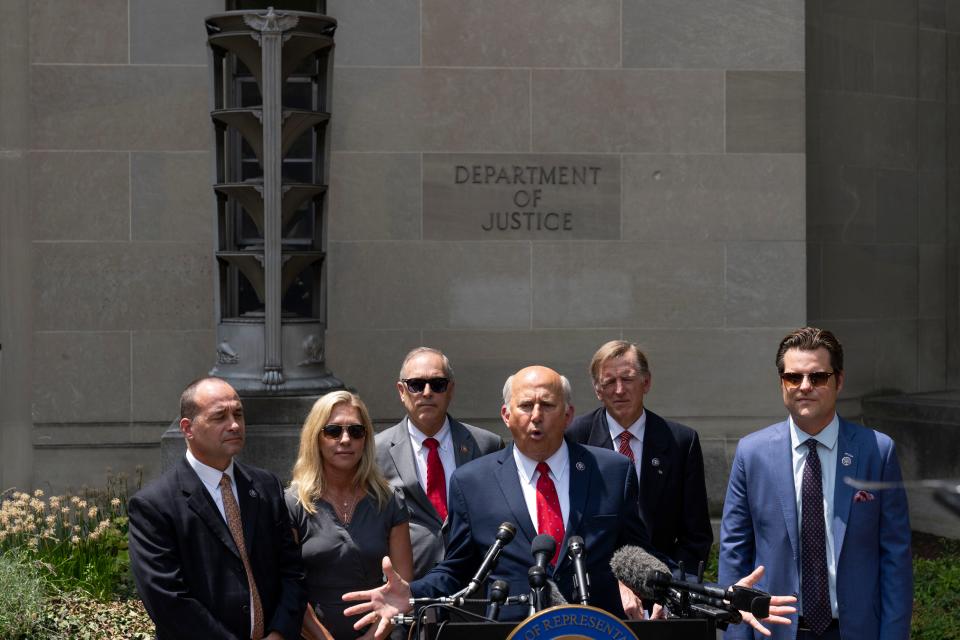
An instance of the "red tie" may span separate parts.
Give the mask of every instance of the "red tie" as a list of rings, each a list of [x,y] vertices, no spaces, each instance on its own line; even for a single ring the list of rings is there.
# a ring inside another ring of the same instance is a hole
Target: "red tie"
[[[618,437],[619,442],[618,449],[619,453],[629,458],[632,463],[636,463],[634,454],[630,445],[630,442],[633,436],[629,431],[623,431]]]
[[[549,475],[550,467],[544,462],[539,462],[536,469],[539,473],[536,488],[537,493],[536,498],[538,534],[550,534],[555,539],[557,544],[556,551],[551,564],[555,565],[558,559],[562,542],[565,534],[561,508],[555,485]]]
[[[434,438],[425,438],[423,445],[429,449],[427,460],[427,496],[439,515],[441,520],[445,520],[447,516],[447,499],[444,469],[438,451],[439,442]]]

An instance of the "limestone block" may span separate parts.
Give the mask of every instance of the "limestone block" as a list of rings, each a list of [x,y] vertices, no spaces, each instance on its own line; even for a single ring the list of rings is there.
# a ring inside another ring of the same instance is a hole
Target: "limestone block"
[[[804,65],[803,31],[804,25],[804,4],[793,0],[718,0],[706,3],[689,0],[624,0],[623,5],[623,67],[672,68],[778,69],[801,69]]]
[[[919,318],[943,318],[946,312],[947,298],[947,265],[946,246],[942,244],[925,244],[919,244],[918,314]]]
[[[624,242],[550,243],[534,244],[532,261],[533,299],[533,327],[540,328],[647,326],[658,327],[723,326],[723,246],[718,243],[628,243]]]
[[[327,0],[327,14],[339,20],[336,35],[335,64],[347,66],[417,66],[420,62],[420,23],[421,15],[419,0],[392,0],[388,2],[373,0]]]
[[[130,333],[125,331],[103,332],[81,332],[73,331],[50,333],[34,332],[33,401],[33,421],[38,422],[125,421],[130,420]]]
[[[788,326],[804,317],[806,308],[806,259],[805,242],[732,242],[727,245],[725,277],[725,322],[727,327],[750,327]]]
[[[101,241],[106,240],[128,240],[130,232],[129,195],[129,157],[127,153],[104,152],[35,152],[29,155],[30,167],[30,182],[33,234],[35,240]]]
[[[414,240],[421,238],[421,162],[418,154],[388,153],[381,154],[340,152],[331,157],[328,228],[329,239],[333,241]]]
[[[725,113],[726,151],[731,152],[747,152],[802,153],[804,149],[804,78],[802,72],[735,71],[726,73],[726,108]]]
[[[325,336],[327,360],[327,366],[348,386],[354,389],[366,403],[375,421],[393,424],[404,414],[395,386],[403,358],[411,349],[420,346],[444,347],[422,341],[420,329],[392,330],[388,329],[354,330],[347,326],[342,329],[329,329]],[[455,359],[452,363],[457,379],[462,374]],[[456,402],[450,410],[456,411]]]
[[[213,320],[211,267],[213,261],[208,244],[146,243],[42,243],[34,245],[34,325],[37,330],[57,331],[145,329],[209,329]]]
[[[133,420],[165,422],[176,419],[179,414],[179,395],[189,382],[207,373],[216,361],[215,334],[209,330],[160,331],[133,331],[132,336],[132,387],[131,396]]]
[[[918,229],[917,206],[917,173],[910,171],[878,170],[876,178],[877,194],[877,241],[889,243],[916,243]]]
[[[530,326],[530,248],[522,244],[477,242],[421,243],[329,243],[329,328],[335,329],[490,328],[506,329]]]
[[[552,152],[722,152],[723,136],[723,76],[721,71],[693,70],[534,70],[532,92],[533,150]]]
[[[131,153],[131,200],[132,240],[149,241],[196,242],[212,243],[216,212],[212,187],[211,157],[208,152],[168,153]]]
[[[877,93],[916,99],[918,84],[918,32],[915,24],[910,26],[877,22],[875,26],[876,39],[875,46],[875,89]]]
[[[123,64],[128,62],[127,9],[127,0],[90,0],[82,2],[65,2],[61,0],[30,0],[30,54],[32,63],[79,63],[94,64],[98,63]]]
[[[216,0],[165,0],[161,3],[150,0],[130,0],[130,57],[133,64],[177,64],[206,66],[207,60],[206,32],[203,19],[208,15],[224,12],[224,2]]]
[[[429,66],[550,67],[587,67],[594,68],[617,67],[620,62],[620,2],[613,0],[535,0],[518,4],[510,0],[426,0],[423,4],[423,64]]]
[[[31,103],[34,107],[32,121],[34,145],[37,149],[172,150],[208,150],[211,139],[207,94],[207,72],[205,67],[121,66],[49,66],[33,66]]]
[[[624,239],[640,241],[741,240],[795,240],[803,237],[804,217],[802,196],[804,188],[804,159],[798,155],[706,154],[642,154],[624,156],[623,185]]]
[[[336,151],[527,151],[529,144],[529,72],[524,70],[481,69],[341,68],[336,73],[333,101],[332,148]]]

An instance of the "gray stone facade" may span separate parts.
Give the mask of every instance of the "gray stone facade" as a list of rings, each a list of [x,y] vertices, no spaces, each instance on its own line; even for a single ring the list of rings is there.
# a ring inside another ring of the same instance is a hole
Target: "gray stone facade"
[[[393,386],[403,353],[421,343],[445,350],[459,379],[452,410],[459,419],[499,429],[499,392],[506,375],[531,362],[543,362],[571,376],[578,412],[595,407],[586,366],[597,345],[614,337],[636,340],[648,350],[653,374],[650,408],[701,430],[713,509],[718,508],[737,438],[783,416],[772,359],[777,342],[788,330],[812,321],[833,328],[848,347],[847,415],[859,415],[859,398],[883,390],[934,390],[957,384],[956,247],[956,122],[957,72],[945,63],[957,49],[958,4],[926,1],[728,0],[328,0],[327,13],[338,20],[333,96],[328,235],[327,366],[366,399],[378,424],[392,424],[402,412]],[[105,473],[143,465],[150,476],[159,466],[159,437],[176,413],[177,392],[190,378],[208,371],[214,360],[210,129],[203,16],[224,10],[222,1],[1,0],[8,34],[0,67],[3,186],[0,202],[0,464],[3,484],[97,484]],[[460,217],[455,188],[433,197],[446,167],[487,157],[501,165],[568,161],[579,156],[601,156],[614,194],[601,231],[522,233],[437,229],[444,205]]]

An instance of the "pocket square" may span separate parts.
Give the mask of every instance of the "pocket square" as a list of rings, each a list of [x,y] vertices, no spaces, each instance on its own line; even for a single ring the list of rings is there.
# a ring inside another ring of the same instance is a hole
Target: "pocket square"
[[[876,498],[873,494],[864,490],[859,490],[854,496],[854,503],[863,502],[867,502],[872,501]]]

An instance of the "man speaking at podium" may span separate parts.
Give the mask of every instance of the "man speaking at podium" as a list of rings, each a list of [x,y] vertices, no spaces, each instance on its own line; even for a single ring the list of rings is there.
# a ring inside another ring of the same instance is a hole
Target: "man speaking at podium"
[[[613,451],[564,441],[564,432],[573,417],[569,382],[557,372],[542,366],[528,366],[506,380],[501,416],[513,435],[514,443],[504,450],[482,457],[456,469],[451,479],[448,496],[450,528],[446,558],[423,577],[408,585],[393,570],[388,557],[383,562],[387,583],[378,589],[344,594],[344,601],[361,602],[345,611],[346,615],[366,614],[355,625],[356,629],[411,609],[409,597],[448,597],[468,583],[495,539],[501,522],[515,523],[516,537],[503,548],[499,562],[488,578],[508,581],[510,595],[529,593],[528,571],[533,563],[530,544],[538,534],[549,534],[559,542],[556,555],[550,560],[547,575],[554,580],[565,600],[573,601],[573,564],[566,554],[567,540],[574,535],[584,538],[586,572],[590,580],[590,604],[620,617],[640,618],[643,614],[639,598],[616,580],[609,564],[614,551],[627,544],[651,549],[647,533],[639,514],[637,476],[629,459]],[[514,606],[501,609],[501,621],[525,618],[527,607]],[[381,621],[376,635],[381,638],[388,625]]]

